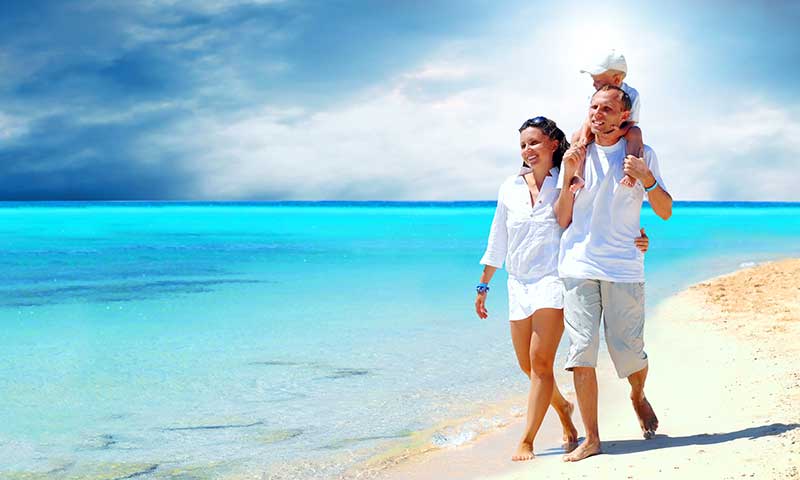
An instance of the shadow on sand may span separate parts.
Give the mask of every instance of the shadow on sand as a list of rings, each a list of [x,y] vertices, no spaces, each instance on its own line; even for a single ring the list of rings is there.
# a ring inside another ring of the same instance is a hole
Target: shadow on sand
[[[609,455],[619,455],[649,451],[676,447],[712,445],[746,438],[751,440],[763,437],[779,435],[786,432],[800,428],[800,424],[794,423],[790,424],[774,423],[774,424],[752,427],[728,433],[700,434],[680,437],[672,437],[658,433],[653,439],[647,440],[643,439],[629,440],[608,440],[602,441],[602,453]],[[564,452],[562,448],[551,448],[543,455],[553,455]]]

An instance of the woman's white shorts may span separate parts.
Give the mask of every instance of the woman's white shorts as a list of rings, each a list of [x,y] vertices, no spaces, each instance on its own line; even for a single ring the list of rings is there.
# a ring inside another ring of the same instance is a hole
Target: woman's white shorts
[[[509,276],[508,281],[509,309],[509,317],[511,321],[524,319],[530,316],[538,309],[546,308],[563,309],[564,305],[564,283],[557,275],[547,275],[535,280],[519,280]]]

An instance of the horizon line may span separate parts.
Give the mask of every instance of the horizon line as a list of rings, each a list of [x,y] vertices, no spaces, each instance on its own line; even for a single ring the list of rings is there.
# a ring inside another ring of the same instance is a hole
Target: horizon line
[[[165,204],[184,205],[188,204],[203,205],[288,205],[318,205],[343,206],[350,205],[354,206],[363,205],[407,206],[462,205],[495,205],[497,200],[0,200],[0,206],[22,205],[103,204]],[[749,200],[674,200],[673,205],[695,206],[710,205],[752,205],[791,206],[800,205],[800,201],[771,201]],[[643,205],[650,205],[646,200]]]

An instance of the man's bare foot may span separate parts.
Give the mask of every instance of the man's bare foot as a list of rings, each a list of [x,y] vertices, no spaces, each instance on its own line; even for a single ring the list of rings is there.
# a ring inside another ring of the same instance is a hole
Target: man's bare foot
[[[516,453],[512,457],[512,461],[522,461],[533,460],[534,456],[532,443],[523,440],[520,444]]]
[[[570,453],[563,456],[563,461],[568,462],[576,462],[601,453],[600,443],[599,440],[591,440],[593,441],[586,440]]]
[[[578,438],[578,432],[572,420],[572,415],[574,411],[574,406],[571,402],[567,402],[567,407],[562,411],[558,413],[562,424],[563,434],[562,438],[565,451],[570,452],[574,450],[577,446]]]
[[[645,439],[653,438],[658,427],[658,419],[646,397],[642,397],[640,401],[632,397],[633,406],[637,416]]]

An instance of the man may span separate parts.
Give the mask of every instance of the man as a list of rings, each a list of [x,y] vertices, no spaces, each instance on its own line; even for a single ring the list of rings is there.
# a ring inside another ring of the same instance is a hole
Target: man
[[[656,154],[646,145],[643,157],[625,156],[626,145],[619,128],[630,116],[631,98],[617,86],[607,85],[598,90],[592,98],[589,111],[590,127],[596,141],[586,147],[573,148],[565,154],[559,178],[562,189],[555,207],[558,221],[565,230],[560,246],[559,271],[566,288],[564,307],[565,327],[571,342],[566,368],[573,371],[576,393],[587,437],[578,448],[564,457],[564,461],[578,461],[601,451],[597,417],[598,388],[595,370],[599,346],[599,328],[602,317],[608,350],[620,378],[627,378],[631,386],[631,399],[645,438],[653,437],[659,422],[644,393],[648,362],[643,346],[644,306],[644,271],[643,256],[631,242],[640,232],[640,214],[645,192],[655,213],[665,220],[671,216],[672,200],[661,179]],[[568,186],[578,165],[585,158],[585,186],[574,195]],[[620,185],[620,181],[626,174],[638,180],[632,188]]]

